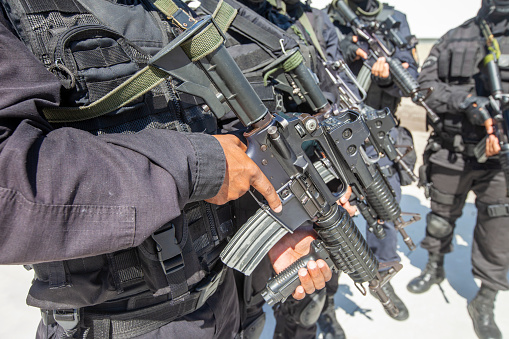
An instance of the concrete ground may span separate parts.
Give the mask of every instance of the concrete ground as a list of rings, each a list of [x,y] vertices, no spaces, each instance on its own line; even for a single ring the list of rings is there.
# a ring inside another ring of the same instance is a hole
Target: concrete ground
[[[357,289],[347,275],[341,275],[339,289],[335,297],[337,316],[349,339],[363,338],[396,339],[414,338],[419,339],[431,338],[446,339],[475,339],[476,335],[466,309],[467,302],[475,296],[478,286],[471,273],[470,257],[473,231],[476,215],[472,195],[466,205],[456,231],[455,242],[455,251],[446,257],[445,265],[447,278],[440,286],[434,285],[428,293],[421,295],[410,294],[406,289],[406,284],[424,268],[427,260],[426,252],[420,248],[410,253],[400,237],[399,250],[404,268],[392,279],[392,284],[399,295],[409,308],[410,318],[403,322],[395,321],[386,315],[381,305],[371,296],[363,296]],[[0,339],[16,339],[33,338],[40,316],[37,309],[26,306],[25,299],[33,274],[18,266],[0,266],[0,314]],[[418,154],[422,154],[427,137],[422,110],[405,100],[398,113],[402,120],[402,124],[412,129]],[[403,187],[403,196],[401,205],[403,211],[420,213],[423,219],[429,210],[429,203],[425,198],[422,190],[414,186]],[[509,292],[502,292],[498,295],[495,312],[497,323],[505,337],[509,339]],[[408,233],[417,244],[424,235],[425,222],[422,220],[406,228]],[[272,337],[274,322],[271,309],[266,307],[268,316],[262,339],[268,339]],[[364,221],[359,217],[354,220],[363,231]]]

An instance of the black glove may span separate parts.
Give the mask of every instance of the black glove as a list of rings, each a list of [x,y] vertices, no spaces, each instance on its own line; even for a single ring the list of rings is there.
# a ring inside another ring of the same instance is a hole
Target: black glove
[[[357,57],[356,51],[360,48],[360,46],[353,42],[352,39],[353,35],[350,34],[340,41],[339,46],[344,58],[345,62],[349,65],[354,62]]]
[[[466,99],[460,104],[460,108],[465,112],[468,119],[473,125],[483,126],[485,121],[491,118],[488,108],[490,104],[489,98],[477,96],[468,95]]]
[[[375,82],[379,87],[384,88],[388,87],[393,85],[393,81],[391,73],[386,79],[372,74],[371,77],[373,82]]]

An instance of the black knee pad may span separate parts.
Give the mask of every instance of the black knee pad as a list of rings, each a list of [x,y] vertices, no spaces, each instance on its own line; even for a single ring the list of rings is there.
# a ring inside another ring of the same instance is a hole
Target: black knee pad
[[[443,238],[451,234],[454,230],[454,226],[445,219],[432,212],[427,214],[427,230],[428,234],[434,237],[439,238]]]

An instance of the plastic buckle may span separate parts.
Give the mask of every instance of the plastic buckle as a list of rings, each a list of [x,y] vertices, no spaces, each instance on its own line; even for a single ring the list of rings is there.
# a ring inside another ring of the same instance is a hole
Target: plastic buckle
[[[157,247],[158,254],[158,258],[166,275],[183,267],[184,267],[184,263],[180,247],[177,243],[175,232],[175,228],[173,223],[170,228],[162,231],[153,232],[152,237],[156,243]]]
[[[63,328],[66,333],[70,332],[76,329],[79,323],[80,319],[79,310],[77,309],[72,309],[68,310],[53,310],[53,316],[54,320]]]
[[[200,286],[196,287],[195,291],[200,292],[200,295],[198,299],[196,309],[200,308],[207,301],[210,296],[216,292],[219,286],[222,282],[223,278],[227,270],[227,266],[224,266],[219,272],[214,274],[208,279],[207,278],[208,282]]]
[[[488,216],[492,218],[504,216],[509,216],[509,204],[501,204],[497,205],[488,205],[487,210]]]

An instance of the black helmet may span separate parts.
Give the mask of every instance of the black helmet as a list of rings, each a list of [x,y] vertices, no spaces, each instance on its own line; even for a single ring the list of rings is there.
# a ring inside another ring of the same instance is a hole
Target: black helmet
[[[482,0],[482,6],[480,11],[479,14],[483,16],[489,16],[494,15],[499,17],[501,16],[505,16],[509,15],[509,0]]]
[[[365,17],[375,17],[379,14],[383,7],[383,5],[377,0],[344,0],[356,14]]]

